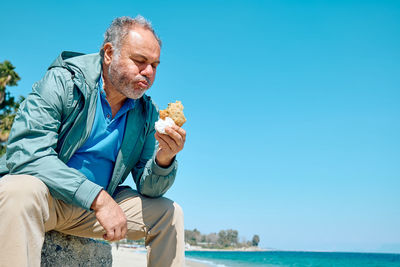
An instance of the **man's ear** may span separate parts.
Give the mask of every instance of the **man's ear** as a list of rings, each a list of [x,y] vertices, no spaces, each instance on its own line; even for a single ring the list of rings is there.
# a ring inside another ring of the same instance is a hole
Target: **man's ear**
[[[109,42],[108,42],[103,46],[104,54],[104,62],[107,66],[108,65],[111,63],[113,55],[113,47],[111,43]]]

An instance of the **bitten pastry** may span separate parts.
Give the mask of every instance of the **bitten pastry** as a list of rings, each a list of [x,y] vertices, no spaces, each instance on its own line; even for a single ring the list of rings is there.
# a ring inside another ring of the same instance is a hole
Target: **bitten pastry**
[[[176,101],[176,103],[169,103],[167,108],[164,110],[160,110],[159,113],[160,119],[164,120],[167,117],[171,118],[177,126],[181,127],[186,121],[186,119],[183,112],[183,108],[184,108],[181,102],[182,101]]]

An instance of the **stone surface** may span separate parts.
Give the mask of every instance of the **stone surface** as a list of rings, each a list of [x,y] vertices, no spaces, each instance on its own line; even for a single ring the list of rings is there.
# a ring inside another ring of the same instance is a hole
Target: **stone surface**
[[[102,266],[112,267],[112,257],[110,244],[90,239],[67,235],[54,231],[46,233],[45,240],[42,250],[41,261],[41,267],[51,267],[58,266],[56,267],[83,266]]]

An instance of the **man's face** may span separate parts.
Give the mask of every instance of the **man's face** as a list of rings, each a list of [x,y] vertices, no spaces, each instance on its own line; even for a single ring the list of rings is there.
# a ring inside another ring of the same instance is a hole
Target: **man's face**
[[[160,47],[152,32],[141,27],[135,27],[129,31],[128,35],[122,41],[119,51],[113,50],[112,58],[107,70],[112,86],[121,94],[128,98],[135,99],[139,99],[144,94],[146,90],[150,88],[154,81],[156,73],[156,69],[159,63],[160,53]]]

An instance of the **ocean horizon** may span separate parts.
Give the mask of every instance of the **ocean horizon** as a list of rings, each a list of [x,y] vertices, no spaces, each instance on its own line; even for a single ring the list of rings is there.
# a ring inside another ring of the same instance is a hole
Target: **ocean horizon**
[[[298,267],[309,266],[325,266],[362,267],[400,267],[400,253],[375,253],[353,252],[327,252],[293,251],[186,251],[185,254],[188,259],[206,264],[213,267],[273,267],[294,266]]]

